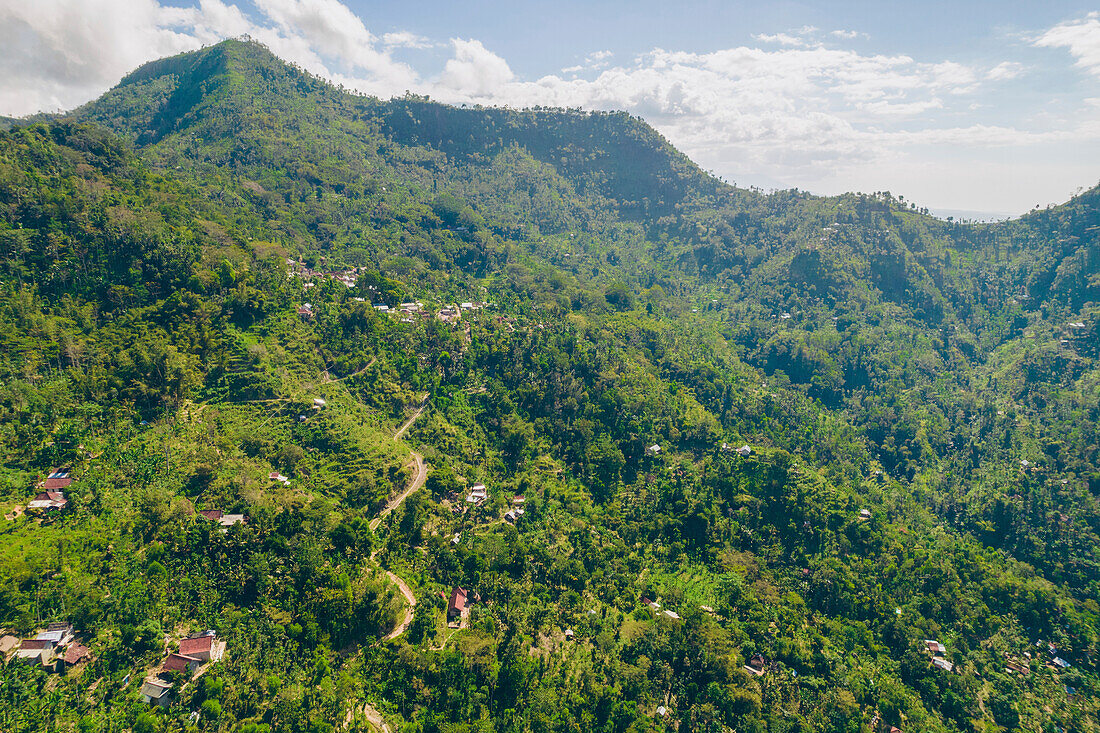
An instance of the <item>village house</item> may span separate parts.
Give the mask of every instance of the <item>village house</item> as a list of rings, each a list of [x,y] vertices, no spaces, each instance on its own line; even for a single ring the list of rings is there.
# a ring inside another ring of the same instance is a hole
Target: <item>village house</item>
[[[924,642],[927,651],[934,656],[939,656],[945,654],[946,650],[945,646],[936,640],[925,639]]]
[[[954,669],[954,664],[941,657],[934,657],[932,660],[932,665],[937,668],[947,672],[952,672]]]
[[[140,692],[143,702],[163,707],[167,707],[170,702],[170,698],[171,684],[156,678],[151,677],[144,680]]]
[[[91,658],[91,652],[90,648],[78,642],[74,642],[68,648],[62,658],[64,668],[71,667]]]
[[[218,521],[220,531],[227,532],[230,527],[237,524],[243,524],[247,520],[243,514],[224,514]]]
[[[870,520],[872,517],[872,512],[868,509],[865,508],[860,510],[859,516],[861,520]]]
[[[57,653],[57,646],[53,641],[46,639],[24,639],[13,656],[16,661],[27,664],[38,664],[42,666],[49,666],[54,660]]]
[[[69,487],[74,481],[70,474],[69,469],[65,468],[54,468],[44,481],[39,484],[38,489],[45,491],[61,491]]]
[[[7,634],[0,638],[0,659],[6,661],[16,649],[20,646],[21,640],[15,636]]]
[[[199,515],[208,520],[217,523],[221,531],[226,532],[230,526],[247,521],[244,514],[226,514],[222,509],[205,509],[197,511]]]
[[[752,449],[746,444],[736,450],[737,454],[743,458],[748,456],[752,454]]]
[[[55,468],[48,474],[47,478],[37,484],[36,488],[38,492],[32,500],[27,504],[26,511],[33,513],[49,513],[63,510],[68,503],[63,491],[74,482],[67,468]]]
[[[313,318],[314,314],[311,303],[306,303],[297,308],[297,315],[304,320],[307,320]]]
[[[645,454],[650,457],[654,457],[660,454],[662,450],[660,444],[653,444],[645,449]]]
[[[449,624],[460,622],[462,617],[468,612],[468,592],[463,588],[457,586],[454,587],[448,600],[447,611],[447,620]]]
[[[276,481],[284,484],[285,485],[289,485],[289,478],[283,475],[279,472],[270,472],[268,478],[272,481]]]
[[[765,673],[766,661],[762,654],[758,653],[754,653],[750,658],[748,664],[744,666],[745,670],[756,676],[761,676]]]
[[[196,657],[178,653],[173,653],[165,660],[162,671],[167,672],[174,672],[181,673],[185,672],[189,676],[193,675],[196,670],[201,666],[203,660]]]
[[[483,503],[487,500],[487,489],[485,485],[481,483],[477,483],[472,486],[470,492],[466,498],[466,503],[471,503],[475,505],[479,505]]]
[[[69,622],[61,621],[63,622],[52,622],[48,624],[45,631],[39,632],[36,638],[53,640],[59,646],[64,646],[68,644],[73,640],[75,631],[73,625]]]
[[[44,491],[37,494],[27,505],[26,510],[31,513],[42,512],[46,513],[60,511],[68,504],[68,500],[64,496],[63,492],[59,491]]]
[[[183,656],[196,659],[201,662],[216,661],[224,654],[225,643],[218,640],[215,630],[208,630],[201,633],[190,636],[181,640],[179,644],[179,654]]]

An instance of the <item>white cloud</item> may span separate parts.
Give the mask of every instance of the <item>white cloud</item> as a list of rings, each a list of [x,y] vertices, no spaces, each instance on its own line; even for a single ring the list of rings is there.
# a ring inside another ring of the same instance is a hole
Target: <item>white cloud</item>
[[[1092,12],[1083,18],[1058,24],[1045,32],[1034,41],[1034,46],[1054,48],[1067,48],[1069,53],[1076,59],[1076,65],[1095,75],[1100,75],[1100,13]]]
[[[381,38],[386,47],[403,48],[424,49],[433,47],[434,45],[428,38],[406,31],[385,33]]]
[[[304,40],[317,57],[336,60],[359,73],[365,72],[369,78],[392,92],[408,88],[415,83],[417,76],[410,66],[392,60],[388,51],[376,49],[379,40],[368,31],[361,19],[339,0],[252,0],[257,8],[277,26],[282,36],[294,43]],[[283,45],[278,37],[272,45],[276,48]],[[316,64],[305,62],[308,67]]]
[[[998,64],[985,73],[986,78],[990,80],[997,81],[1010,80],[1016,78],[1023,73],[1025,68],[1023,64],[1016,62],[1005,61]]]
[[[458,93],[459,97],[467,97],[472,101],[492,100],[498,90],[513,80],[514,74],[504,59],[488,50],[480,41],[459,39],[451,39],[454,57],[447,61],[438,83],[442,92]]]
[[[849,40],[853,40],[861,37],[866,38],[867,34],[854,30],[837,29],[830,32],[830,35],[837,38]]]
[[[34,2],[0,0],[0,78],[5,80],[0,87],[0,108],[9,113],[19,114],[70,107],[91,97],[94,90],[103,90],[133,68],[151,58],[180,52],[196,45],[194,37],[173,29],[174,14],[153,0],[89,0],[79,3],[68,3],[61,0],[38,0]]]
[[[805,45],[806,41],[802,38],[784,33],[768,34],[761,33],[752,35],[753,39],[763,43],[773,43],[790,46],[800,46]]]

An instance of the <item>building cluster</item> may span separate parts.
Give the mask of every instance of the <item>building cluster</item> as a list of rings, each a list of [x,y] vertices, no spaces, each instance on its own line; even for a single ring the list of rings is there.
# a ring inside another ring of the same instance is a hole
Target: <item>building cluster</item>
[[[1061,652],[1056,644],[1049,642],[1040,641],[1036,642],[1035,646],[1045,651],[1048,658],[1045,665],[1048,669],[1055,670],[1061,670],[1066,669],[1072,666],[1070,662],[1060,656]]]
[[[355,267],[340,271],[313,270],[303,261],[287,258],[286,263],[288,267],[288,278],[298,278],[304,281],[303,287],[307,289],[314,287],[317,281],[328,279],[332,279],[342,283],[349,288],[354,287],[363,268]],[[320,261],[324,263],[324,257]]]
[[[430,315],[429,311],[424,308],[423,303],[416,301],[404,302],[392,308],[387,304],[383,303],[377,303],[372,306],[375,310],[381,313],[397,317],[402,323],[412,323],[419,319],[427,319]]]
[[[50,671],[61,672],[70,667],[91,658],[91,651],[78,637],[72,624],[68,622],[54,622],[36,633],[35,636],[22,639],[7,634],[0,639],[0,654],[6,660],[24,664],[38,665]]]
[[[441,321],[446,322],[455,322],[461,319],[462,315],[471,315],[487,307],[487,304],[483,302],[462,302],[462,303],[444,306],[436,313],[436,317]]]
[[[480,507],[488,501],[488,489],[484,483],[479,482],[472,485],[464,496],[461,492],[454,496],[453,512],[457,514],[462,513],[467,507]],[[512,496],[509,502],[509,508],[503,516],[503,520],[511,524],[516,524],[526,512],[526,497],[520,493]],[[456,534],[455,545],[458,542]]]
[[[946,648],[943,644],[936,640],[925,639],[924,643],[926,650],[932,657],[932,665],[937,668],[947,672],[954,672],[954,664],[945,658]]]
[[[74,481],[68,468],[55,468],[48,474],[47,478],[37,485],[38,494],[27,504],[26,511],[31,514],[49,514],[62,511],[68,505],[68,500],[63,493]]]
[[[1079,322],[1069,322],[1064,329],[1060,343],[1061,347],[1068,347],[1072,345],[1075,340],[1084,335],[1083,331],[1088,328],[1087,323]]]
[[[221,659],[225,651],[226,643],[218,639],[215,631],[209,630],[179,640],[177,651],[168,653],[161,667],[156,673],[145,678],[140,693],[145,703],[165,707],[169,705],[174,681],[182,677],[186,682],[190,682],[204,672],[208,665]]]
[[[511,498],[511,508],[504,514],[504,520],[512,524],[516,524],[520,518],[525,514],[526,510],[525,508],[526,500],[525,496],[516,494]]]
[[[482,483],[476,483],[471,488],[465,499],[466,502],[475,506],[479,506],[486,502],[488,497],[487,487]]]
[[[669,620],[677,621],[680,620],[679,614],[669,609],[663,609],[659,602],[652,600],[647,597],[642,597],[642,604],[649,606],[650,609],[656,616],[665,618]]]

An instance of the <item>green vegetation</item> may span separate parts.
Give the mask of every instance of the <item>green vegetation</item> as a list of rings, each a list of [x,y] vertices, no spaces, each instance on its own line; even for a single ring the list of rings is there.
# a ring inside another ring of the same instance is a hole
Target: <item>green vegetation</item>
[[[143,66],[102,98],[60,119],[17,123],[0,133],[0,500],[13,518],[0,525],[0,626],[21,637],[62,619],[81,630],[94,658],[59,675],[13,661],[0,669],[0,729],[284,733],[372,730],[376,711],[401,733],[724,731],[1094,731],[1100,729],[1100,554],[1100,187],[1053,208],[994,225],[939,221],[889,193],[833,197],[736,189],[708,177],[637,118],[567,110],[453,109],[416,96],[386,102],[345,93],[279,61],[257,44],[231,42]],[[141,703],[138,687],[165,659],[165,636],[215,628],[229,651],[193,682],[177,677],[167,709]],[[72,468],[65,511],[41,519],[18,511],[53,466]],[[444,599],[456,585],[478,594],[461,628],[447,626]],[[406,603],[387,570],[408,583],[417,600],[407,631],[382,641],[405,618]],[[195,513],[210,508],[247,516],[224,531]],[[431,467],[424,489],[393,502],[418,477],[412,446]],[[299,272],[356,271],[352,288],[322,274],[288,278],[288,258]],[[925,640],[942,641],[951,672],[933,665]],[[459,302],[484,304],[447,323],[439,308]],[[418,300],[428,316],[380,311]],[[399,441],[392,438],[428,395],[425,408]],[[478,481],[489,487],[483,504],[464,499]],[[519,494],[525,511],[515,522],[503,517]]]

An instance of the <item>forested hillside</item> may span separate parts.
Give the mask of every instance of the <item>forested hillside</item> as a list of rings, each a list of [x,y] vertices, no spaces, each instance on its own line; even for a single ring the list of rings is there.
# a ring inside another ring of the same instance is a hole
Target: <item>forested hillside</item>
[[[348,93],[285,64],[256,43],[230,42],[142,66],[101,98],[61,118],[10,122],[0,135],[0,492],[7,519],[0,526],[0,726],[5,730],[463,733],[467,731],[900,731],[1099,730],[1100,562],[1100,188],[1018,219],[989,225],[939,220],[889,192],[830,197],[739,189],[709,177],[637,117],[575,110],[452,108],[415,96],[387,101]],[[52,641],[69,622],[74,641]]]

